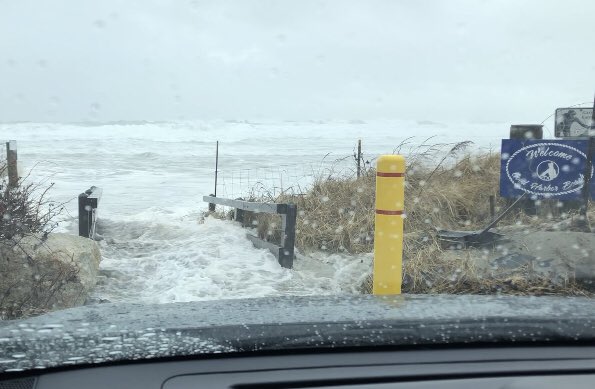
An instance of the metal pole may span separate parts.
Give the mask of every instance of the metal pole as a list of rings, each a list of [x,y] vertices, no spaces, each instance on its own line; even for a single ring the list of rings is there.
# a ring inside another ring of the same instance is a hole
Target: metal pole
[[[11,140],[8,142],[6,142],[7,156],[8,183],[8,188],[14,188],[18,186],[19,176],[18,177],[17,156],[17,143],[15,140]]]
[[[218,155],[219,141],[217,141],[216,144],[216,157],[215,176],[215,182],[214,195],[216,198],[217,194],[217,189],[218,171]]]
[[[361,167],[360,163],[361,159],[361,140],[358,140],[357,160],[357,178],[360,178],[361,172]]]
[[[527,192],[524,192],[521,196],[516,199],[510,206],[495,219],[486,227],[478,234],[480,235],[487,233],[491,228],[492,228],[501,220],[520,202],[527,196]]]
[[[215,183],[214,194],[209,195],[216,198],[217,196],[217,190],[218,170],[218,151],[219,141],[216,141],[216,154],[215,175]],[[210,203],[209,202],[208,207],[209,212],[215,212],[216,208],[216,204],[214,203]]]
[[[593,168],[592,161],[595,155],[595,137],[592,133],[595,122],[595,96],[594,99],[591,123],[588,130],[588,139],[587,160],[585,166],[584,181],[582,191],[583,203],[580,210],[580,214],[583,219],[579,222],[581,226],[590,231],[590,227],[587,213],[590,199],[590,188],[592,168]]]

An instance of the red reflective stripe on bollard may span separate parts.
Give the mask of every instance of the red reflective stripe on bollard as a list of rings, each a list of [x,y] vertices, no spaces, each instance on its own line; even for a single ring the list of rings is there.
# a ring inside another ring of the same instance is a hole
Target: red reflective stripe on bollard
[[[404,211],[402,210],[396,211],[382,210],[378,210],[377,208],[376,213],[376,214],[385,215],[402,215]]]

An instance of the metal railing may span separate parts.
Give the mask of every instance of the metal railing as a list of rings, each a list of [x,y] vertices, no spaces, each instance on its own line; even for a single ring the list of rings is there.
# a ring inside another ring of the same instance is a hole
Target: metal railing
[[[296,204],[274,203],[262,203],[228,199],[212,196],[204,196],[202,200],[210,204],[210,209],[214,209],[214,204],[235,208],[234,217],[236,221],[243,222],[244,216],[244,212],[279,214],[282,219],[282,233],[280,245],[275,244],[261,239],[257,236],[251,234],[247,234],[248,239],[252,242],[255,247],[267,249],[273,253],[282,267],[291,269],[293,266],[297,209]]]

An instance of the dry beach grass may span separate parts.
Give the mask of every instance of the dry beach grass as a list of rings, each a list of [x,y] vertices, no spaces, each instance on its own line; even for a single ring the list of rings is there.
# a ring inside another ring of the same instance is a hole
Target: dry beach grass
[[[436,239],[436,229],[465,230],[479,230],[490,221],[489,195],[496,195],[496,213],[507,207],[507,201],[498,197],[500,162],[500,156],[498,152],[467,153],[468,141],[459,144],[421,146],[403,151],[406,145],[402,145],[395,151],[407,154],[406,187],[406,209],[404,247],[404,292],[419,293],[491,294],[496,293],[541,295],[545,294],[590,295],[589,291],[575,282],[571,273],[555,279],[534,272],[528,264],[515,269],[492,269],[486,272],[478,263],[478,257],[486,257],[485,250],[444,251]],[[367,168],[361,177],[321,174],[309,190],[302,194],[286,193],[275,198],[251,197],[250,200],[262,201],[291,202],[297,204],[298,210],[296,233],[296,248],[305,253],[315,250],[353,254],[367,253],[373,250],[375,181],[375,169]],[[545,201],[540,204],[538,216],[529,216],[517,211],[500,222],[500,226],[521,225],[527,228],[555,229],[569,227],[563,221],[578,217],[576,211],[563,212],[558,201]],[[278,217],[265,214],[247,214],[244,225],[255,227],[260,237],[273,241],[279,240],[280,233]],[[371,293],[371,277],[361,287],[362,293]]]
[[[48,193],[53,186],[27,182],[28,176],[21,178],[17,187],[9,188],[5,174],[7,165],[0,160],[0,270],[0,320],[40,314],[51,310],[53,297],[61,292],[65,283],[78,274],[63,263],[64,259],[45,262],[46,267],[41,267],[36,263],[32,247],[44,246],[49,236],[57,226],[56,220],[63,211],[63,204],[56,204],[48,199]],[[36,268],[36,274],[26,279],[18,278],[19,271]],[[13,264],[8,258],[14,257],[14,253],[18,253],[25,260]],[[34,245],[22,244],[28,240],[34,240]]]

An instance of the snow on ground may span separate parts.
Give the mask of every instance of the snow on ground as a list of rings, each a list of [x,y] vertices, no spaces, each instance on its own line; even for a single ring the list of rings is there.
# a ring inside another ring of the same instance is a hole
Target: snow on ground
[[[95,301],[168,302],[294,294],[309,295],[355,293],[371,266],[371,255],[355,256],[318,254],[298,259],[293,270],[282,269],[268,251],[255,249],[245,237],[246,231],[231,222],[209,219],[201,221],[202,212],[207,208],[201,197],[213,192],[215,140],[220,140],[220,184],[217,191],[231,197],[247,192],[256,181],[265,186],[290,187],[301,174],[312,174],[316,167],[340,165],[345,168],[353,168],[351,156],[358,139],[363,139],[364,158],[391,152],[408,137],[411,145],[419,144],[432,137],[428,144],[473,140],[477,147],[499,149],[499,139],[508,135],[508,124],[469,124],[449,125],[437,123],[396,121],[355,122],[293,122],[259,123],[219,121],[212,122],[78,124],[0,124],[1,138],[18,140],[19,159],[25,172],[31,172],[28,180],[56,184],[51,193],[53,201],[65,203],[67,210],[59,230],[76,233],[77,195],[93,185],[104,188],[99,210],[102,255],[101,278],[93,297]],[[285,174],[280,165],[293,168],[292,175]],[[343,158],[343,162],[331,162]]]

